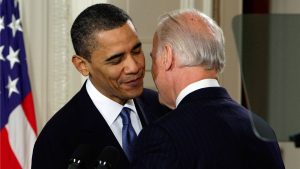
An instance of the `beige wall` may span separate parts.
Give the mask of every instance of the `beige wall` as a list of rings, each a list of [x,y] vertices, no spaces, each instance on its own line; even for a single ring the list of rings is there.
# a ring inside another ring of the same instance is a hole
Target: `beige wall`
[[[226,2],[222,0],[220,0],[220,25],[222,28],[224,32],[225,40],[226,60],[226,64],[225,69],[223,73],[220,77],[221,84],[228,90],[230,94],[237,102],[241,102],[241,79],[239,59],[236,44],[234,39],[234,35],[232,29],[232,21],[233,17],[234,17],[241,14],[242,12],[242,0],[226,0]]]
[[[285,164],[286,169],[300,169],[300,152],[299,148],[295,148],[295,146],[293,142],[289,142],[285,141],[287,142],[279,142],[280,147],[282,152],[282,156]]]

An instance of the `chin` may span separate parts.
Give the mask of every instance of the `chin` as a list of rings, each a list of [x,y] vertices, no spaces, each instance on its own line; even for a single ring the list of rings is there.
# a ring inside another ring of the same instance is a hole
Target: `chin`
[[[136,91],[136,92],[138,96],[141,95],[144,89],[142,85],[141,87],[139,87]]]
[[[129,99],[132,99],[141,95],[143,91],[143,86],[142,86],[138,88],[137,88],[127,91],[127,95]]]

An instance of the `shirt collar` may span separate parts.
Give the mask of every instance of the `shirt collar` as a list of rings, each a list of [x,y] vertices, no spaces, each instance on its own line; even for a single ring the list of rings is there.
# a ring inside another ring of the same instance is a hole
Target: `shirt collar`
[[[176,100],[176,108],[179,104],[183,99],[183,98],[194,91],[195,91],[202,88],[211,87],[220,87],[220,86],[217,80],[215,79],[205,79],[192,83],[187,86],[182,90],[181,91],[178,96]]]
[[[111,126],[114,121],[116,120],[123,107],[127,107],[131,109],[133,111],[132,112],[136,113],[136,110],[135,105],[133,99],[128,100],[124,106],[116,102],[105,96],[97,90],[93,84],[91,83],[90,79],[88,79],[86,84],[86,88],[88,93],[94,104],[101,114],[109,126]]]

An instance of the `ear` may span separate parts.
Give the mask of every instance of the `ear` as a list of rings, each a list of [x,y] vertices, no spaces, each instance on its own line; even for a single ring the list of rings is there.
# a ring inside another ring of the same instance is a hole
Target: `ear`
[[[170,45],[168,43],[167,46],[166,44],[164,48],[165,52],[165,55],[163,57],[163,62],[165,69],[166,70],[170,70],[172,68],[174,61],[173,63],[174,59],[174,56],[173,51]]]
[[[76,55],[75,54],[72,58],[72,62],[76,69],[84,76],[88,76],[89,74],[88,63],[88,61],[80,56]]]

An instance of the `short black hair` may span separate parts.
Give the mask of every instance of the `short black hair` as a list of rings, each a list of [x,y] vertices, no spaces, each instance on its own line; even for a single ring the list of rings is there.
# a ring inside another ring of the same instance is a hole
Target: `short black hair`
[[[95,39],[95,33],[102,31],[111,30],[123,26],[128,20],[132,21],[129,15],[123,10],[115,6],[110,4],[100,3],[101,4],[96,4],[89,7],[80,13],[73,23],[71,30],[71,37],[74,49],[76,54],[90,60],[91,53],[95,48],[97,43]]]

